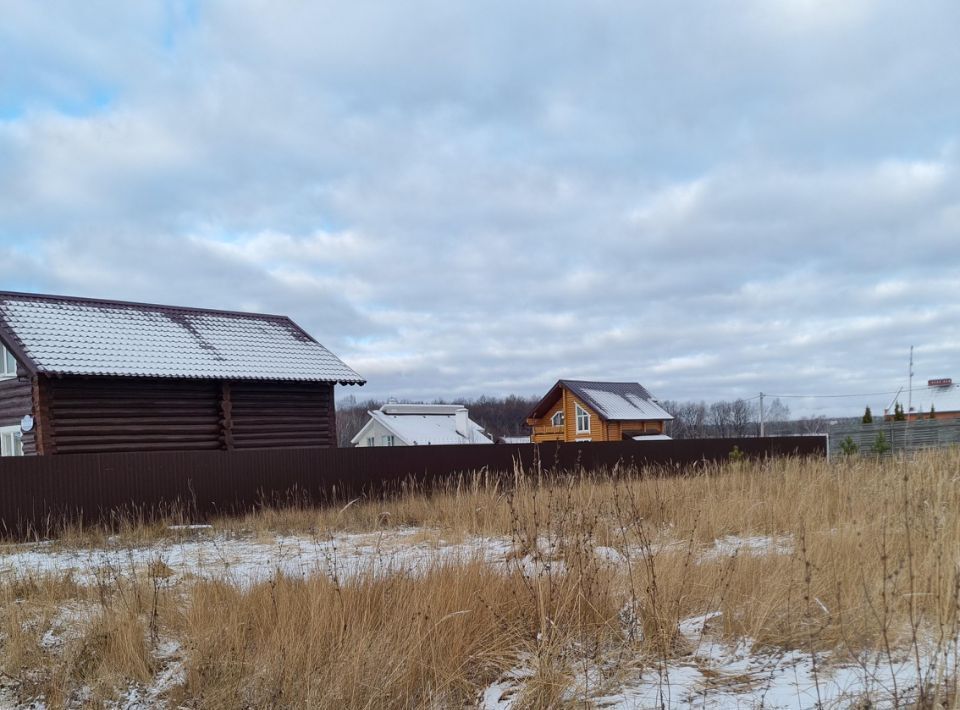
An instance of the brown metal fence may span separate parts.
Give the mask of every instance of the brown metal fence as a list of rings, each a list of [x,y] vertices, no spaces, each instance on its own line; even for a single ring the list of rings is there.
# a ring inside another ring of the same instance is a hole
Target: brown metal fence
[[[379,494],[411,479],[427,484],[458,473],[473,471],[511,472],[516,464],[527,470],[538,468],[548,473],[613,467],[672,466],[679,472],[699,462],[726,460],[735,446],[748,457],[826,455],[826,436],[679,440],[669,441],[478,446],[474,445],[339,449],[306,448],[241,451],[85,454],[1,459],[0,464],[0,534],[18,536],[28,533],[46,534],[66,520],[101,521],[119,513],[149,515],[176,508],[195,521],[215,513],[235,513],[266,503],[292,501],[315,503],[362,494]]]

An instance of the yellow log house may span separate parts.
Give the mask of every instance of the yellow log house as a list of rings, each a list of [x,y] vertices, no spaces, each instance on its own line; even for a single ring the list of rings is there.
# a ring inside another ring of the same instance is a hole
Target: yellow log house
[[[673,418],[641,384],[628,382],[599,382],[562,379],[558,381],[528,416],[527,423],[532,428],[531,443],[587,441],[602,442],[653,436],[663,438],[665,423]]]

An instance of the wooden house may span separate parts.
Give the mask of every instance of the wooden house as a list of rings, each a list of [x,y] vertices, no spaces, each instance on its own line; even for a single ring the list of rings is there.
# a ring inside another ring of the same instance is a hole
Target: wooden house
[[[5,455],[38,455],[130,451],[163,451],[336,446],[334,384],[364,384],[363,379],[291,320],[281,316],[45,295],[0,292],[0,338],[3,366],[0,376],[0,440]]]
[[[596,382],[563,379],[558,381],[536,406],[526,420],[532,430],[531,443],[555,441],[615,441],[640,437],[663,437],[665,423],[673,418],[667,411],[663,409],[648,391],[638,383],[626,382]]]

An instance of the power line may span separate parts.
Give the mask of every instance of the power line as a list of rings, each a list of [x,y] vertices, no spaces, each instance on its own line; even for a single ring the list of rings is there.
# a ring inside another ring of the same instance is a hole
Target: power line
[[[834,398],[867,397],[893,395],[898,394],[900,390],[894,391],[846,394],[774,394],[764,393],[763,397],[784,398],[811,398],[815,399],[826,398]],[[937,386],[926,386],[913,389],[917,390],[940,390],[945,388]],[[756,399],[759,395],[749,398]]]

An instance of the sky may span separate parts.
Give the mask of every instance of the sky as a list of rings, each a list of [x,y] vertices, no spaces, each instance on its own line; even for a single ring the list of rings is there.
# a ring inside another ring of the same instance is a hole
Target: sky
[[[819,396],[784,400],[795,413],[857,414],[868,404],[881,409],[907,380],[909,347],[916,346],[915,382],[960,375],[960,7],[954,0],[786,0],[509,2],[264,0],[129,2],[3,0],[0,27],[0,288],[288,314],[369,381],[362,390],[344,388],[338,396],[411,399],[544,394],[558,377],[640,381],[662,399],[711,401],[767,394]]]

